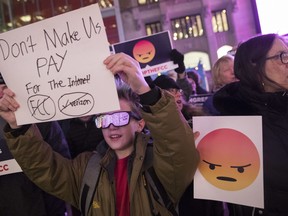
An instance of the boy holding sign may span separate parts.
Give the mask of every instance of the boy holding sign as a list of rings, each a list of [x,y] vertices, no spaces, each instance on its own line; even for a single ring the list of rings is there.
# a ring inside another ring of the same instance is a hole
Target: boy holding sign
[[[99,164],[101,168],[93,200],[87,212],[81,212],[85,215],[105,216],[110,215],[135,215],[139,216],[154,215],[176,215],[175,208],[187,186],[191,183],[199,160],[199,156],[194,144],[193,132],[179,111],[172,95],[155,87],[147,85],[137,61],[125,54],[119,53],[105,59],[104,64],[114,75],[118,74],[125,83],[131,87],[118,91],[120,110],[115,112],[105,113],[97,117],[96,125],[102,128],[106,148],[102,154],[100,150],[98,152],[102,157]],[[53,152],[42,139],[36,125],[28,125],[20,127],[16,124],[14,111],[20,106],[14,99],[14,93],[7,88],[0,102],[0,115],[9,123],[4,130],[8,145],[11,151],[29,177],[42,188],[51,193],[76,206],[82,205],[79,200],[84,173],[88,162],[93,153],[83,153],[73,160],[68,160]],[[153,188],[146,174],[149,169],[153,169],[155,174],[171,202],[171,207],[165,207],[152,192]],[[151,146],[151,137],[142,133],[145,123],[150,131],[153,138],[153,146]]]

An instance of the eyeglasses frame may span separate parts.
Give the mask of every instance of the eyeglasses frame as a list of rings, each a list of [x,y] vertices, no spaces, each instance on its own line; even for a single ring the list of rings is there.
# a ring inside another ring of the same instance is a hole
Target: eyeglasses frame
[[[111,124],[116,127],[120,127],[125,126],[129,124],[131,119],[132,118],[138,121],[142,119],[141,117],[137,116],[134,112],[130,111],[118,111],[116,112],[103,114],[97,115],[94,121],[97,128],[100,129],[105,129],[109,128]],[[96,121],[97,123],[97,119],[102,117],[103,116],[108,115],[112,115],[116,113],[123,113],[123,112],[128,114],[129,118],[128,123],[124,125],[118,126],[116,126],[111,122],[107,127],[103,128],[101,124],[101,127],[98,127]]]
[[[167,91],[173,94],[181,93],[179,94],[183,95],[184,93],[185,92],[181,89],[174,88],[170,88],[168,89],[167,90]]]
[[[281,52],[281,53],[276,55],[265,58],[265,60],[269,60],[274,59],[277,57],[278,58],[280,58],[282,64],[288,64],[288,52]],[[287,62],[284,62],[283,57],[283,55],[287,55]]]

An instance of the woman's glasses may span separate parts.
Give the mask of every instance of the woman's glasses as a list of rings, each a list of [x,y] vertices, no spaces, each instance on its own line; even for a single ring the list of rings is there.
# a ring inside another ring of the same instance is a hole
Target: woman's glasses
[[[280,57],[281,62],[284,64],[288,64],[288,53],[284,52],[280,52],[282,53],[269,57],[267,57],[266,60],[275,59],[279,59]]]
[[[179,94],[183,95],[183,90],[182,89],[170,88],[166,90],[169,91],[171,93],[175,95],[178,93],[181,93]]]

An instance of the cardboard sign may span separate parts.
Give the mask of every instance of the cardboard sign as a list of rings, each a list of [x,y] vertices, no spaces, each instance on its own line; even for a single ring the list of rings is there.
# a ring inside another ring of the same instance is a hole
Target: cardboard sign
[[[2,138],[0,138],[0,176],[15,173],[22,172],[22,170],[21,168],[12,155],[7,145],[5,140]]]
[[[259,116],[215,116],[206,117],[193,117],[193,131],[200,131],[200,136],[196,140],[196,145],[200,155],[200,162],[194,178],[194,198],[215,200],[262,208],[264,207],[263,176],[263,152],[262,129],[262,118]]]
[[[189,97],[189,101],[188,101],[189,103],[194,105],[197,106],[201,106],[199,107],[203,106],[203,105],[208,98],[209,97],[213,95],[211,94],[201,94],[197,95],[192,95]]]
[[[22,172],[22,170],[18,163],[17,163],[15,159],[9,159],[11,160],[4,161],[0,161],[0,176],[5,175],[16,173]]]
[[[121,43],[114,44],[112,47],[112,51],[116,53],[120,53],[121,52],[125,53],[129,55],[139,62],[141,68],[144,76],[149,76],[151,75],[169,71],[174,69],[178,67],[178,65],[173,63],[170,59],[170,53],[172,49],[171,41],[170,36],[168,31],[163,32],[159,33],[153,35],[139,38]]]
[[[114,77],[110,71],[108,71],[103,63],[104,59],[110,55],[109,46],[100,10],[98,4],[95,4],[82,8],[4,33],[0,34],[0,70],[8,87],[16,93],[16,99],[21,107],[15,112],[18,125],[71,118],[116,110],[119,110],[119,104]]]

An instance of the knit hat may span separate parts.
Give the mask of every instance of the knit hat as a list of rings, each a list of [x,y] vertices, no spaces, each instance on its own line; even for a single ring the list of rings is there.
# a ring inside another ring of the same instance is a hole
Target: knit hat
[[[171,88],[176,89],[180,89],[180,88],[177,84],[175,80],[166,75],[161,75],[157,77],[153,82],[154,84],[162,89],[169,89]]]
[[[0,84],[6,84],[3,78],[1,72],[0,75]]]

